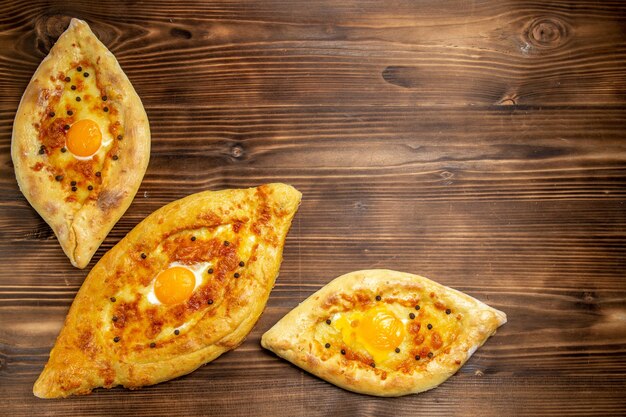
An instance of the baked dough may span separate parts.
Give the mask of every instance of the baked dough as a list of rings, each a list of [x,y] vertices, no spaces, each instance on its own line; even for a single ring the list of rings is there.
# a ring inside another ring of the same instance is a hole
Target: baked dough
[[[73,18],[68,29],[63,33],[35,72],[22,97],[14,122],[12,140],[12,157],[19,186],[27,200],[51,227],[72,264],[80,269],[85,267],[110,230],[130,205],[140,185],[148,164],[150,151],[150,133],[148,120],[140,99],[115,58],[95,36],[85,22]],[[69,140],[70,134],[75,138],[74,146],[82,146],[85,133],[80,127],[91,126],[94,142],[100,135],[100,146],[93,155],[74,154]]]
[[[263,310],[279,270],[285,238],[302,196],[294,187],[283,184],[268,184],[257,188],[201,192],[168,204],[147,217],[101,259],[88,275],[74,301],[45,368],[33,387],[34,394],[42,399],[89,393],[94,388],[121,385],[132,389],[165,381],[188,373],[239,345],[253,327]],[[184,301],[171,304],[165,303],[159,294],[157,278],[174,267],[192,271],[196,281],[193,291]]]
[[[417,275],[389,270],[362,270],[340,276],[315,293],[290,312],[262,336],[262,346],[309,372],[344,389],[360,393],[379,396],[400,396],[432,389],[454,374],[468,359],[506,320],[506,315],[467,295]]]

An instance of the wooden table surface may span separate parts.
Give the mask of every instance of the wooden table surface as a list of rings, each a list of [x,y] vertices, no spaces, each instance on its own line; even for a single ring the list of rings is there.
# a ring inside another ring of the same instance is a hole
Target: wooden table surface
[[[620,1],[425,0],[227,1],[29,1],[2,0],[0,23],[0,394],[4,416],[60,415],[242,415],[296,416],[305,415],[611,415],[626,413],[626,4]],[[31,386],[41,371],[71,303],[92,265],[144,217],[167,202],[202,190],[252,186],[274,181],[290,183],[303,192],[303,201],[287,240],[281,272],[263,315],[243,345],[185,377],[137,391],[116,388],[65,400],[37,400]],[[48,226],[27,203],[17,187],[10,155],[11,130],[18,102],[32,74],[72,17],[83,18],[117,58],[141,97],[152,125],[152,153],[149,167],[134,203],[108,236],[86,270],[73,269]],[[507,313],[509,321],[452,378],[433,391],[392,400],[349,393],[306,373],[260,348],[260,335],[298,303],[339,274],[367,268],[389,268],[421,274],[476,297]]]

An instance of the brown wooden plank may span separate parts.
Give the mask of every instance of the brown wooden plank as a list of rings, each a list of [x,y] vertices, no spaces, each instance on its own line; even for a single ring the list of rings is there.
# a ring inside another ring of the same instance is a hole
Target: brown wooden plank
[[[622,167],[624,161],[623,128],[626,118],[622,109],[481,109],[449,108],[445,109],[352,107],[347,109],[334,107],[258,108],[239,110],[197,109],[174,109],[149,109],[152,125],[154,143],[150,167],[158,181],[184,179],[182,186],[200,186],[207,178],[246,177],[246,170],[272,168],[274,175],[307,175],[301,167],[354,177],[370,175],[428,173],[445,185],[455,185],[459,180],[455,170],[478,171],[482,166],[509,181],[538,180],[536,171],[551,169],[561,177],[575,176],[577,171],[588,169],[605,170]],[[12,171],[9,152],[12,117],[8,112],[0,115],[1,160],[4,178],[11,180]],[[181,165],[169,164],[168,158],[187,158]],[[199,169],[190,173],[179,168],[187,164]],[[364,149],[371,150],[365,159]],[[511,129],[520,125],[524,129]]]
[[[73,3],[71,8],[62,7],[46,11],[36,2],[25,5],[21,15],[31,17],[8,22],[0,40],[0,86],[6,92],[0,104],[20,96],[33,71],[73,14],[93,21],[96,33],[117,55],[147,106],[167,99],[170,103],[241,108],[261,102],[276,105],[367,103],[371,105],[497,105],[528,104],[539,105],[624,104],[624,92],[616,82],[624,83],[626,55],[623,31],[625,4],[616,2],[598,4],[587,1],[565,2],[523,2],[512,0],[497,3],[448,1],[438,5],[407,2],[351,1],[340,7],[330,0],[297,9],[282,1],[262,2],[250,7],[229,3],[224,5],[180,7],[173,3],[143,3],[126,8],[123,20],[111,23],[111,4]],[[24,54],[35,46],[38,53]],[[16,107],[12,100],[6,108]],[[444,29],[437,31],[434,22]]]
[[[11,416],[54,415],[381,415],[626,415],[626,41],[626,4],[620,1],[445,0],[441,1],[219,1],[65,2],[0,0],[0,368],[0,393]],[[144,217],[167,202],[201,190],[251,186],[281,180],[302,190],[304,198],[287,241],[281,273],[262,318],[242,346],[184,377],[138,391],[100,389],[90,396],[50,402],[35,399],[31,391],[75,294],[89,270],[72,269],[52,233],[19,192],[10,159],[11,124],[21,95],[32,74],[72,15],[84,18],[120,61],[146,105],[153,135],[151,162],[137,198],[94,257],[91,266]],[[356,269],[384,267],[419,273],[471,294],[508,313],[509,321],[450,380],[431,392],[395,399],[374,398],[346,392],[301,371],[259,347],[261,334],[302,300],[336,276]]]

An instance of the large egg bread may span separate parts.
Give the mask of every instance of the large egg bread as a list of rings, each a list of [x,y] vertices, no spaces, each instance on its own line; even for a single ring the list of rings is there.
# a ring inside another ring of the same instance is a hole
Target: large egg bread
[[[379,396],[397,396],[421,392],[436,387],[455,373],[469,358],[506,320],[505,314],[463,293],[420,276],[391,270],[365,270],[352,272],[337,278],[312,295],[289,313],[262,336],[262,346],[309,372],[344,389],[360,393]]]
[[[67,29],[59,38],[34,74],[23,95],[14,120],[11,150],[18,185],[30,204],[52,228],[64,252],[75,267],[85,268],[109,232],[130,205],[142,181],[150,156],[150,131],[148,119],[140,98],[114,56],[97,38],[84,21],[73,18]]]
[[[128,388],[137,388],[162,382],[188,373],[239,345],[253,327],[262,312],[279,271],[285,239],[301,198],[297,190],[285,184],[267,184],[257,188],[203,192],[172,202],[148,216],[98,262],[86,278],[72,305],[46,365],[32,390],[37,397],[50,398],[89,393],[95,388],[122,385]]]

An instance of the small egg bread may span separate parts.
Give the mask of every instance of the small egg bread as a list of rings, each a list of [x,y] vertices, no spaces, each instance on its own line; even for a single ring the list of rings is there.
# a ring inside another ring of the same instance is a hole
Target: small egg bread
[[[398,396],[426,391],[439,385],[455,373],[468,359],[506,320],[505,314],[465,294],[420,276],[391,270],[364,270],[346,274],[335,279],[308,298],[284,317],[262,336],[262,346],[307,371],[346,390],[377,396]]]
[[[16,178],[21,191],[31,205],[51,227],[68,258],[75,267],[85,268],[103,240],[130,205],[140,185],[148,165],[150,150],[150,132],[148,119],[140,99],[112,53],[98,40],[85,22],[73,18],[68,28],[59,38],[34,74],[23,95],[14,120],[11,149]]]
[[[285,239],[302,196],[294,187],[283,184],[267,184],[257,188],[201,192],[173,202],[154,212],[133,229],[94,266],[77,294],[45,367],[34,386],[33,393],[42,399],[89,393],[95,388],[121,385],[133,389],[165,381],[188,373],[239,345],[260,317],[279,271]]]

